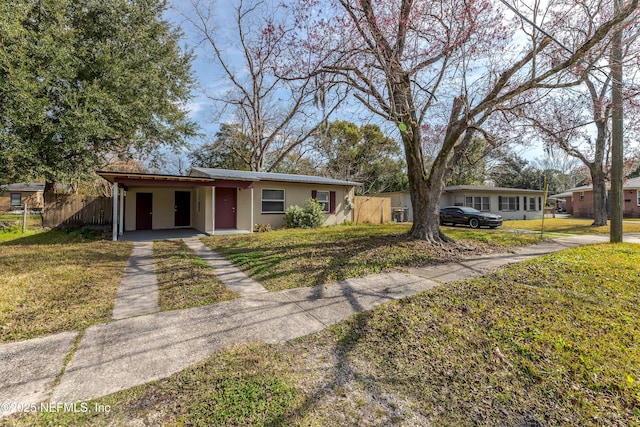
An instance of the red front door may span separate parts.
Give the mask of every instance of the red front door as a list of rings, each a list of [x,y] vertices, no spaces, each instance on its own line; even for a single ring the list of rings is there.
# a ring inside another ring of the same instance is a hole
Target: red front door
[[[236,229],[236,212],[237,192],[236,188],[225,188],[215,187],[215,229]]]
[[[136,193],[136,230],[148,230],[152,229],[152,207],[153,205],[152,200],[153,193]]]

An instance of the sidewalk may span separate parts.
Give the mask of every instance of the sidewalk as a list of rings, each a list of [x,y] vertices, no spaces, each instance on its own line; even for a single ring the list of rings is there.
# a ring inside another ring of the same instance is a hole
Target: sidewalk
[[[19,404],[37,403],[47,400],[58,403],[69,403],[96,398],[171,375],[233,344],[257,340],[276,343],[319,331],[358,312],[368,310],[385,302],[409,296],[446,283],[484,274],[501,266],[576,246],[609,241],[607,236],[571,236],[517,249],[514,253],[485,255],[443,265],[410,269],[408,273],[391,273],[372,275],[317,287],[258,293],[242,298],[205,307],[156,313],[123,319],[91,327],[86,330],[58,385],[53,386],[76,340],[77,332],[69,332],[0,346],[0,402]],[[0,415],[16,412],[15,406],[5,405],[0,408]],[[626,241],[640,244],[640,235],[624,236]]]

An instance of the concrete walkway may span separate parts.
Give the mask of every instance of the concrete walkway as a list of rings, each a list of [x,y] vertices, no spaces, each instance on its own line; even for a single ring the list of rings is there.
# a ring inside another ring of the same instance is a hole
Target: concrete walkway
[[[445,283],[483,274],[500,266],[575,246],[609,241],[607,236],[572,236],[522,248],[512,253],[471,257],[463,261],[438,266],[412,269],[409,273],[378,274],[312,288],[301,288],[277,292],[261,293],[211,306],[141,315],[91,327],[86,330],[58,385],[54,387],[56,377],[63,369],[65,356],[71,352],[77,336],[77,332],[68,332],[31,340],[0,345],[0,403],[9,402],[0,406],[0,415],[18,411],[20,405],[48,400],[55,403],[69,403],[95,398],[171,375],[233,344],[257,340],[276,343],[319,331],[354,314],[391,300],[406,297]],[[625,241],[640,243],[640,235],[625,235]]]
[[[155,270],[155,264],[153,254],[153,242],[135,242],[133,249],[126,266],[123,277],[116,296],[116,300],[112,316],[112,319],[116,320],[136,316],[154,313],[159,311],[158,294],[158,285]]]
[[[207,262],[209,266],[213,268],[216,275],[225,285],[243,297],[251,296],[257,294],[262,293],[267,291],[263,286],[249,277],[230,262],[206,246],[197,238],[188,238],[183,240],[188,247],[195,252],[198,257]]]

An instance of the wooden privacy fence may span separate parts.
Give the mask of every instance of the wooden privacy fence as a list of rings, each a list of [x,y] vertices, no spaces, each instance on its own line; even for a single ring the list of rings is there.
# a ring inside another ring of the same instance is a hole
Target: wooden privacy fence
[[[357,224],[367,223],[374,224],[381,224],[391,222],[391,199],[388,197],[360,196],[356,196],[354,199],[354,217]]]
[[[47,194],[45,197],[45,206],[43,214],[43,223],[44,227],[57,228],[88,226],[106,226],[112,224],[112,215],[113,203],[112,198],[108,197],[75,195],[71,194]]]

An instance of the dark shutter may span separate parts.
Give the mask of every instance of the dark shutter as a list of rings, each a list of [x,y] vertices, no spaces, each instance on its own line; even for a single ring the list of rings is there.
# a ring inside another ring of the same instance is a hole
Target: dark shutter
[[[518,197],[516,197],[516,211],[519,211],[520,209],[520,198]]]
[[[316,190],[312,190],[311,194],[311,198],[315,200],[317,200],[317,192]]]
[[[336,192],[334,191],[330,191],[330,213],[333,214],[335,213],[336,207]]]
[[[539,205],[538,210],[540,210],[541,212],[542,208],[542,198],[540,197],[538,197],[538,207]]]
[[[501,211],[502,211],[502,196],[499,196],[499,203],[498,210]]]
[[[526,211],[527,209],[527,197],[525,196],[523,196],[523,210]]]

